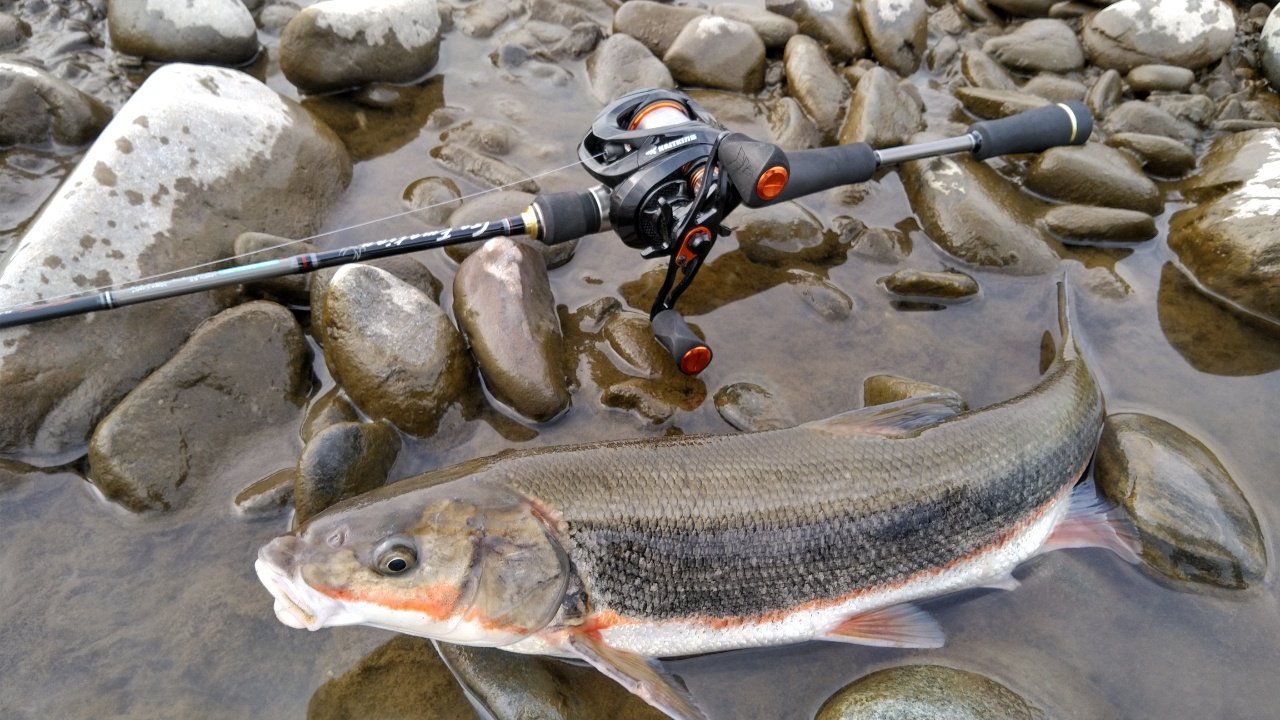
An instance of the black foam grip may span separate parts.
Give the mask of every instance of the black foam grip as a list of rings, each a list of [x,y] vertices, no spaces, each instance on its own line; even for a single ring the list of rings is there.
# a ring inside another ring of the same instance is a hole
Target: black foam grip
[[[595,199],[590,191],[571,191],[556,193],[543,193],[536,197],[533,204],[539,219],[538,239],[547,244],[554,244],[580,238],[599,231],[601,227],[602,219],[600,209]]]
[[[1092,116],[1084,104],[1076,100],[1034,109],[1005,118],[975,123],[970,129],[980,136],[980,146],[973,151],[973,156],[979,160],[1005,154],[1032,153],[1063,145],[1082,145],[1087,141],[1092,131]]]
[[[874,150],[866,143],[855,143],[825,148],[787,152],[786,157],[790,168],[788,181],[784,189],[770,204],[782,202],[839,186],[868,181],[878,168]]]

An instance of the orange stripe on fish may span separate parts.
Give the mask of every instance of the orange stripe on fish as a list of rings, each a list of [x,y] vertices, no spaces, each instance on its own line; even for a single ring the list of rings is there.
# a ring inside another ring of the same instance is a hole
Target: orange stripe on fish
[[[411,594],[402,594],[382,589],[360,590],[349,587],[340,588],[317,585],[313,586],[316,590],[329,597],[340,601],[372,604],[395,610],[421,613],[436,620],[443,620],[449,617],[456,608],[461,592],[456,586],[445,584],[437,584],[414,590]]]

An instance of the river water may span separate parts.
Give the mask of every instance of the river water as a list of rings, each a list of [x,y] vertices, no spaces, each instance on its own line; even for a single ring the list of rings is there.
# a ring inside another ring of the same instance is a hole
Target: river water
[[[300,449],[295,427],[264,431],[228,457],[188,505],[172,513],[135,516],[101,500],[73,466],[0,479],[0,718],[302,718],[318,686],[348,670],[393,635],[367,627],[304,633],[278,624],[251,567],[258,547],[287,528],[286,517],[246,522],[232,510],[232,497],[251,481],[294,462]],[[713,718],[809,718],[830,693],[870,671],[910,662],[941,663],[988,674],[1059,717],[1192,718],[1272,718],[1280,704],[1280,610],[1273,572],[1262,586],[1234,593],[1172,589],[1100,550],[1041,556],[1016,572],[1023,586],[1014,592],[976,591],[926,604],[948,635],[942,650],[906,651],[817,643],[671,661]],[[854,299],[854,313],[834,322],[815,312],[795,285],[748,281],[750,294],[729,287],[741,279],[734,238],[722,239],[687,300],[717,353],[703,380],[708,398],[660,425],[603,404],[588,368],[580,363],[571,411],[526,442],[512,442],[479,420],[407,446],[393,474],[399,476],[512,447],[664,434],[731,431],[710,400],[716,388],[743,380],[763,383],[784,399],[800,421],[825,417],[860,405],[862,379],[885,371],[955,388],[976,408],[1029,388],[1038,375],[1042,333],[1056,328],[1055,276],[1021,277],[964,267],[983,287],[979,297],[932,312],[897,309],[875,281],[901,267],[932,269],[958,266],[919,231],[896,172],[889,170],[857,190],[826,192],[803,203],[827,224],[837,214],[908,232],[913,250],[899,266],[851,257],[815,270]],[[1165,242],[1169,216],[1181,206],[1173,186],[1157,239],[1133,247],[1073,254],[1060,264],[1070,284],[1076,330],[1112,412],[1144,412],[1171,421],[1213,448],[1249,500],[1268,539],[1280,521],[1280,446],[1275,442],[1280,393],[1280,336],[1242,323],[1181,281]],[[531,174],[573,163],[578,141],[599,108],[584,88],[582,63],[565,63],[571,83],[495,70],[486,44],[454,32],[444,40],[432,90],[449,109],[515,125],[523,138],[506,159]],[[391,124],[371,139],[350,188],[327,222],[332,230],[401,211],[403,189],[422,176],[450,176],[429,155],[441,133],[420,124]],[[582,241],[572,262],[550,272],[556,298],[566,314],[602,296],[624,297],[621,287],[657,267],[607,234]],[[323,239],[327,246],[356,243],[423,227],[411,217]],[[573,167],[538,179],[544,191],[580,189],[593,181]],[[441,306],[450,307],[449,281],[456,266],[440,252],[418,255],[446,284]],[[768,138],[762,118],[720,118],[735,130]],[[270,66],[267,83],[287,96],[297,92]],[[942,96],[923,72],[913,80],[932,101]],[[931,118],[945,117],[953,106],[930,106]]]

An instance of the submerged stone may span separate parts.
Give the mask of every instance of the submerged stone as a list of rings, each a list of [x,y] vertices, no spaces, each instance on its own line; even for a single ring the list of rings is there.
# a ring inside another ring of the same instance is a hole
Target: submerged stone
[[[953,400],[955,406],[962,410],[967,410],[967,404],[958,392],[931,383],[888,374],[878,374],[867,377],[863,383],[863,402],[865,406],[881,405],[916,397],[940,395]]]
[[[356,720],[360,719],[397,720],[475,720],[477,716],[463,689],[436,652],[432,640],[406,635],[398,635],[375,650],[344,674],[326,681],[317,688],[307,707],[306,720]]]
[[[816,715],[815,720],[921,720],[943,718],[950,720],[1044,720],[1044,713],[1004,685],[977,673],[934,665],[907,665],[874,672],[847,685],[825,702]]]
[[[802,206],[794,202],[785,203],[761,208],[743,208],[737,211],[731,219],[737,223],[734,233],[744,254],[753,262],[780,267],[796,261],[819,263],[830,261],[843,251],[833,233],[826,232],[818,218]]]
[[[287,467],[276,471],[252,483],[236,495],[233,501],[234,508],[242,517],[253,518],[270,516],[280,512],[289,504],[293,496],[294,481],[297,467]]]
[[[300,458],[293,479],[294,527],[337,502],[380,487],[386,483],[400,450],[401,442],[393,428],[385,422],[340,422],[317,431],[307,443]]]
[[[888,291],[897,295],[915,298],[944,299],[959,299],[969,297],[978,293],[979,289],[977,282],[969,275],[955,271],[924,271],[912,269],[902,269],[879,280]]]
[[[112,110],[101,102],[45,71],[24,63],[0,61],[0,105],[3,109],[3,121],[0,125],[0,147],[15,145],[40,145],[50,140],[67,145],[81,145],[92,141],[112,119]]]
[[[717,411],[724,420],[738,430],[751,432],[780,429],[794,426],[798,423],[784,400],[775,396],[774,392],[758,384],[750,382],[737,382],[720,388],[714,395],[714,401]]]
[[[1096,241],[1111,242],[1137,242],[1152,239],[1157,233],[1154,218],[1149,214],[1133,210],[1077,205],[1060,205],[1052,208],[1045,213],[1044,220],[1050,231],[1065,241],[1090,242]]]
[[[1162,419],[1140,414],[1118,414],[1106,418],[1097,456],[1095,474],[1100,492],[1126,509],[1138,532],[1144,566],[1175,580],[1239,589],[1260,583],[1266,572],[1266,551],[1257,519],[1245,497],[1215,455],[1197,439]]]
[[[300,326],[285,307],[259,300],[223,312],[200,326],[177,354],[136,387],[95,429],[88,452],[92,478],[106,497],[133,511],[170,510],[183,505],[237,440],[281,423],[297,422],[310,382],[305,366],[308,353]]]

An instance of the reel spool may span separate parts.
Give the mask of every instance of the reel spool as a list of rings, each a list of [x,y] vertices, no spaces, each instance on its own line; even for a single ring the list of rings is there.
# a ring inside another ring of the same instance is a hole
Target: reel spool
[[[579,146],[579,158],[588,172],[611,190],[609,215],[614,230],[625,244],[640,251],[643,257],[649,258],[673,254],[679,249],[675,231],[688,212],[701,186],[712,150],[725,128],[700,105],[683,94],[665,90],[646,90],[628,94],[610,104],[599,114]]]

